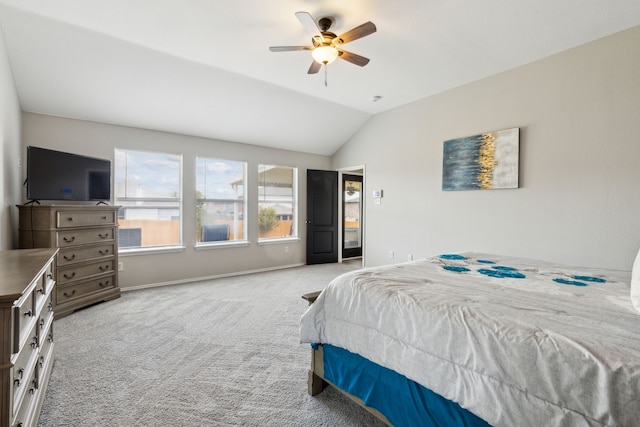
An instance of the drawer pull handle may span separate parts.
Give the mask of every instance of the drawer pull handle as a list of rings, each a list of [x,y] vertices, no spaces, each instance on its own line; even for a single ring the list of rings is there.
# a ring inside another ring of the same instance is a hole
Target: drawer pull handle
[[[44,327],[45,321],[44,317],[43,319],[42,317],[40,320],[40,326],[41,328]]]
[[[32,317],[33,315],[33,314],[32,310],[29,310],[23,314],[28,317]]]
[[[69,294],[66,292],[63,293],[64,296],[68,298],[69,298],[75,295],[76,291],[77,290],[72,290],[70,294]]]
[[[99,286],[101,287],[105,287],[109,286],[109,281],[108,279],[105,283],[101,282],[99,282]]]
[[[42,368],[44,365],[44,356],[41,356],[39,359],[38,363],[40,368]]]
[[[76,255],[74,254],[70,255],[72,256],[64,255],[64,259],[68,261],[73,261],[71,260],[75,259]]]
[[[44,288],[38,288],[37,290],[37,294],[38,293],[44,294],[45,292]]]
[[[103,220],[107,220],[109,218],[107,216],[103,216],[102,218]]]
[[[31,345],[30,343],[31,348],[35,348],[39,345],[37,344],[38,342],[38,337],[36,336],[35,335],[32,339]]]
[[[62,238],[64,239],[63,240],[68,243],[74,242],[75,240],[75,236],[71,236],[71,238],[67,238],[66,236]]]
[[[14,379],[14,385],[16,388],[20,386],[21,384],[21,380],[19,379]]]
[[[103,250],[99,250],[99,252],[101,255],[105,255],[109,253],[109,249],[105,249]]]
[[[49,279],[53,279],[53,277],[52,273],[48,273],[47,276]]]
[[[48,333],[47,339],[50,343],[53,342],[53,335],[51,332],[49,335]]]
[[[110,266],[109,265],[105,265],[103,268],[103,266],[99,266],[99,269],[104,272],[104,271],[108,271],[110,270]]]
[[[68,217],[67,220],[69,221],[73,221],[73,217]]]
[[[109,237],[109,233],[99,233],[98,235],[101,239],[105,239]]]
[[[17,372],[19,376],[20,377],[14,377],[14,384],[17,386],[19,386],[23,377],[24,372],[24,368],[19,368]]]
[[[53,306],[52,302],[49,302],[48,307],[48,311],[51,312],[53,311]]]
[[[75,278],[76,272],[72,272],[71,276],[66,273],[64,273],[64,277],[67,279],[72,279],[74,276]]]

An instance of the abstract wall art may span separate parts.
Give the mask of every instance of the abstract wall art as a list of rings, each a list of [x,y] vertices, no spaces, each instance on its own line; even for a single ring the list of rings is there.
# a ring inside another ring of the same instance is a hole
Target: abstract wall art
[[[463,190],[478,190],[518,188],[519,160],[519,127],[505,130],[495,131],[462,138],[445,141],[443,147],[443,171],[442,190],[446,191]]]

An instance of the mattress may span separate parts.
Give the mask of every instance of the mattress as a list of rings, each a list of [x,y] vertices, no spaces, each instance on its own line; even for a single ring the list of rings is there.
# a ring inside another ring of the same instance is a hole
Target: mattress
[[[629,299],[630,272],[571,267],[539,261],[469,252],[458,254],[448,254],[414,262],[354,271],[338,277],[329,284],[301,318],[300,335],[302,343],[326,343],[340,347],[397,372],[450,400],[496,426],[583,425],[632,426],[640,419],[640,316]]]

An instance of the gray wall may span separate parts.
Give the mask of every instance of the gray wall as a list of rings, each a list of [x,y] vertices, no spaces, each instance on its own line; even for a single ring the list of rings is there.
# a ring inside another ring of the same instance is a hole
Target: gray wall
[[[21,128],[21,110],[5,48],[3,36],[0,29],[0,250],[12,249],[17,246],[17,211],[13,205],[20,203],[20,190],[21,186],[19,162],[21,158],[20,132]]]
[[[23,113],[23,155],[26,155],[26,146],[30,145],[114,160],[114,148],[182,153],[183,157],[183,236],[184,250],[177,252],[147,254],[121,257],[124,269],[120,274],[120,285],[124,288],[139,287],[150,284],[164,284],[237,273],[263,270],[301,264],[305,263],[306,175],[306,169],[329,169],[330,157],[304,154],[294,152],[146,130],[28,113]],[[196,156],[202,156],[244,161],[248,163],[248,228],[249,246],[242,247],[195,250],[195,182],[194,162]],[[273,164],[299,167],[299,241],[257,245],[257,227],[250,226],[257,223],[257,169],[259,163]]]
[[[366,265],[371,266],[406,261],[410,254],[420,257],[446,252],[472,250],[529,257],[567,263],[630,270],[640,243],[640,97],[640,26],[513,70],[375,116],[332,159],[335,168],[359,164],[366,164]],[[443,140],[514,127],[520,127],[520,189],[506,190],[445,192],[441,190]],[[374,204],[370,194],[373,189],[384,189],[381,205]],[[394,251],[395,259],[389,259],[389,251]]]

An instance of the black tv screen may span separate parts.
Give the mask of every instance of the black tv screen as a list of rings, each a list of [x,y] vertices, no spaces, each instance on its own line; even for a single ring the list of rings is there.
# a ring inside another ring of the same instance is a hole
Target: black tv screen
[[[110,160],[96,158],[42,148],[30,146],[27,149],[27,199],[32,200],[100,201],[110,200],[111,186],[111,164]]]

